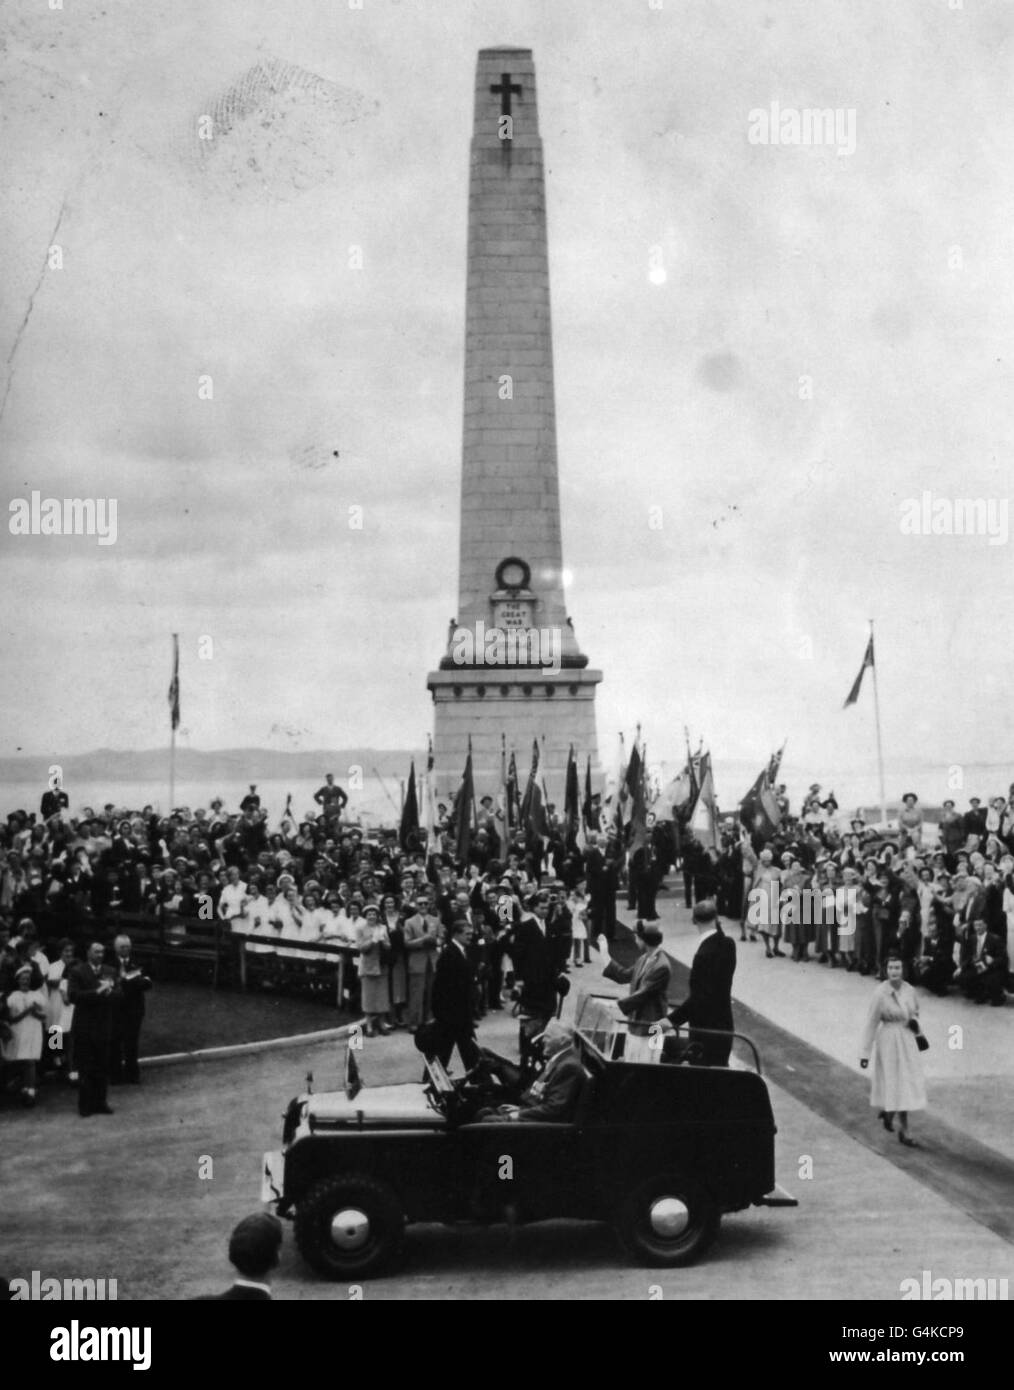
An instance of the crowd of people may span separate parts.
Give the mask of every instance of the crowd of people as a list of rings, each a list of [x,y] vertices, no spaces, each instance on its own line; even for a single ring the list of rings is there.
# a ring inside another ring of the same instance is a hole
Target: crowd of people
[[[975,797],[963,814],[948,800],[932,838],[914,793],[905,794],[896,832],[868,826],[860,816],[841,826],[831,798],[820,799],[820,788],[814,785],[798,816],[784,814],[772,836],[750,836],[743,828],[727,830],[720,849],[707,850],[690,843],[683,857],[687,901],[715,897],[724,916],[739,922],[741,941],[764,943],[766,955],[801,964],[810,961],[885,981],[889,956],[896,952],[902,963],[904,980],[942,996],[955,989],[976,1002],[1002,1006],[1010,984],[1010,963],[1014,940],[1014,784],[1007,797],[994,797],[987,808]]]
[[[558,1000],[558,980],[589,962],[589,934],[612,937],[616,923],[616,897],[624,856],[618,836],[590,836],[582,849],[568,839],[552,805],[542,838],[507,830],[488,796],[478,806],[477,823],[466,856],[458,857],[444,807],[434,841],[427,845],[417,833],[401,845],[396,831],[371,833],[343,820],[347,797],[330,774],[315,798],[315,811],[298,821],[288,803],[279,824],[272,828],[254,785],[231,814],[216,799],[208,809],[123,813],[111,805],[70,817],[65,792],[47,791],[40,813],[12,812],[0,832],[0,1028],[8,1081],[29,1105],[36,1099],[36,1070],[42,1067],[74,1075],[74,973],[108,939],[108,951],[96,955],[97,971],[117,968],[111,937],[139,920],[217,921],[225,938],[245,938],[245,950],[258,958],[261,982],[270,990],[317,978],[335,955],[312,946],[347,947],[347,1007],[364,1016],[366,1032],[378,1037],[400,1027],[413,1031],[433,1020],[440,1003],[434,997],[439,956],[465,925],[470,1013],[474,1019],[516,1004],[522,1014],[536,1000],[535,1018],[551,1014]],[[545,960],[533,968],[529,949],[524,978],[517,967],[532,929],[545,944]],[[54,1027],[66,1041],[51,1055],[47,1042]],[[126,982],[116,977],[112,1008],[119,1009]],[[521,979],[528,998],[511,997],[515,976]],[[101,1113],[104,1105],[93,1100],[89,1113]]]
[[[889,955],[900,955],[905,981],[942,995],[955,988],[980,1003],[1003,1004],[1008,986],[1014,921],[1014,792],[959,812],[947,801],[932,843],[914,793],[905,796],[896,834],[868,827],[859,817],[842,826],[834,799],[814,785],[796,817],[779,787],[780,824],[767,836],[727,822],[720,847],[708,849],[661,818],[631,847],[616,828],[569,837],[551,805],[542,836],[507,828],[491,797],[482,798],[466,855],[459,857],[445,806],[434,839],[365,830],[343,820],[348,798],[329,773],[309,814],[298,820],[289,804],[273,828],[254,784],[233,813],[216,800],[207,808],[122,813],[112,804],[71,817],[61,788],[46,791],[39,813],[13,812],[0,830],[0,1034],[7,1086],[33,1104],[39,1068],[75,1074],[76,977],[98,947],[96,979],[110,972],[110,1037],[122,1051],[123,1020],[139,1011],[125,1003],[141,970],[112,935],[131,919],[212,920],[259,960],[264,988],[286,988],[332,967],[335,954],[312,946],[346,947],[346,1002],[374,1037],[402,1028],[414,1031],[434,1020],[434,988],[440,955],[457,939],[466,959],[472,1021],[509,1005],[540,1019],[551,1015],[562,978],[589,962],[589,943],[615,934],[618,895],[642,924],[657,920],[655,894],[674,864],[682,867],[687,905],[714,899],[720,914],[739,923],[741,941],[763,943],[768,956],[886,979]],[[534,926],[547,948],[536,1010],[516,997],[515,978],[528,988],[533,971],[517,969]]]

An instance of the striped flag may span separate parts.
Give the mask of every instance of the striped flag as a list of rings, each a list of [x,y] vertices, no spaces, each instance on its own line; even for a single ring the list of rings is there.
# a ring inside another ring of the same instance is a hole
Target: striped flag
[[[171,727],[174,732],[179,728],[180,718],[179,650],[178,635],[173,633],[173,671],[168,696],[171,714]]]

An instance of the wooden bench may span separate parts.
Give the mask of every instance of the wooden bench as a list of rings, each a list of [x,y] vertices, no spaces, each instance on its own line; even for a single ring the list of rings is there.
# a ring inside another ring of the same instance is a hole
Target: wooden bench
[[[197,965],[203,967],[211,965],[212,986],[217,988],[229,962],[228,935],[220,921],[188,918],[170,912],[154,916],[122,912],[108,914],[103,925],[113,935],[124,934],[130,937],[133,955],[141,962],[148,963],[154,978],[163,978],[168,967]]]
[[[345,984],[349,968],[358,954],[355,948],[335,942],[312,943],[266,935],[237,933],[231,936],[231,942],[238,948],[240,985],[245,992],[251,983],[267,979],[300,984],[323,982],[333,968],[335,972],[336,1007],[341,1010],[344,1002]],[[255,949],[248,949],[252,943]]]

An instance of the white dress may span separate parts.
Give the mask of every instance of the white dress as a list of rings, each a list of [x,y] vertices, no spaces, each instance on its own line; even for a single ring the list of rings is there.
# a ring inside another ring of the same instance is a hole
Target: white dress
[[[29,1015],[10,1024],[11,1037],[2,1043],[2,1054],[5,1061],[39,1061],[42,1055],[43,1041],[43,1020],[33,1015]],[[20,1014],[35,1003],[45,1010],[46,1002],[42,989],[29,991],[14,990],[7,998],[8,1011],[12,1014]]]
[[[271,924],[274,908],[264,895],[258,894],[257,898],[247,898],[244,905],[243,916],[230,918],[230,927],[233,934],[253,936],[276,936],[277,932]],[[248,942],[245,948],[248,953],[259,954],[274,954],[272,947],[266,943],[256,942]]]
[[[886,980],[873,991],[862,1040],[860,1057],[869,1057],[872,1049],[872,1078],[870,1106],[879,1111],[911,1111],[924,1109],[928,1103],[920,1055],[914,1034],[908,1026],[910,1020],[918,1018],[918,997],[914,988],[903,981],[897,990]]]
[[[67,992],[66,965],[62,959],[57,959],[49,968],[46,976],[47,990],[45,1025],[47,1029],[54,1027],[59,1028],[64,1036],[69,1036],[73,1021],[74,1007],[67,1002]]]

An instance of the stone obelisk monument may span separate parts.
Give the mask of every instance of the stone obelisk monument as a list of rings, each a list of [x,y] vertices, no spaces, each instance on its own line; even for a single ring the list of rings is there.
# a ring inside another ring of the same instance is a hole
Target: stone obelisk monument
[[[557,460],[543,152],[538,130],[534,63],[530,49],[496,48],[480,51],[477,64],[469,198],[464,412],[458,610],[439,669],[427,678],[435,705],[434,768],[437,788],[442,795],[458,787],[470,738],[477,795],[495,794],[500,782],[502,738],[515,751],[522,784],[527,776],[533,739],[544,749],[541,768],[551,798],[561,805],[568,748],[572,743],[583,774],[586,755],[598,766],[593,696],[602,676],[579,650],[565,604]]]

